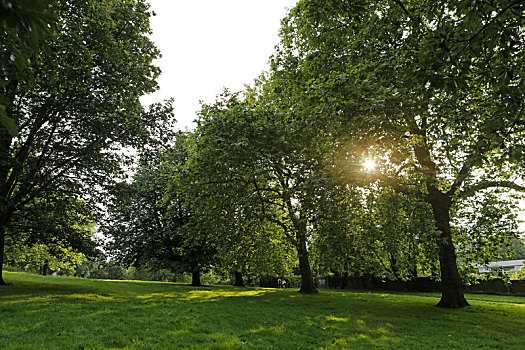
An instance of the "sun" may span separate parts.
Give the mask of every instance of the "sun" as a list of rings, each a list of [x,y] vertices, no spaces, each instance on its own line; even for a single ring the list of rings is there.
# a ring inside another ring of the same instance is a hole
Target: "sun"
[[[366,159],[363,164],[363,168],[364,167],[366,171],[371,171],[375,169],[376,165],[374,161],[370,159]]]

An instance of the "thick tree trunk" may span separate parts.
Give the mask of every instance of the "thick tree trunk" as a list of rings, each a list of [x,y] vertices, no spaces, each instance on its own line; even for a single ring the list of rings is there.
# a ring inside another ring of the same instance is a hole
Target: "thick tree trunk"
[[[233,285],[236,286],[240,287],[244,287],[244,283],[242,273],[238,271],[234,271],[235,280]]]
[[[8,198],[8,187],[6,183],[10,170],[10,165],[9,160],[11,156],[9,151],[12,141],[12,137],[3,126],[0,126],[0,285],[7,285],[2,276],[3,272],[5,237],[5,229],[9,220],[10,214]]]
[[[191,285],[194,286],[202,286],[200,278],[200,270],[201,269],[197,268],[192,271],[192,281]]]
[[[299,260],[299,267],[301,278],[301,287],[299,291],[301,293],[318,293],[318,291],[313,280],[313,277],[309,261],[305,235],[301,235],[297,237],[297,242],[296,246]]]
[[[8,285],[3,279],[3,269],[4,255],[5,235],[5,228],[2,224],[0,227],[0,285]]]
[[[437,229],[441,232],[438,242],[441,277],[442,298],[436,306],[448,308],[462,308],[469,305],[464,296],[463,289],[463,284],[457,266],[457,260],[450,227],[450,213],[451,199],[440,191],[434,188],[429,186],[429,193],[426,198],[427,202],[431,205]]]

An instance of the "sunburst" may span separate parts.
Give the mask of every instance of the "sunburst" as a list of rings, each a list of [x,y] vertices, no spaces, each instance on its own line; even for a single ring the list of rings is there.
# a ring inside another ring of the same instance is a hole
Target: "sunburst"
[[[364,169],[367,171],[373,171],[376,167],[376,163],[371,159],[366,159],[363,164]]]

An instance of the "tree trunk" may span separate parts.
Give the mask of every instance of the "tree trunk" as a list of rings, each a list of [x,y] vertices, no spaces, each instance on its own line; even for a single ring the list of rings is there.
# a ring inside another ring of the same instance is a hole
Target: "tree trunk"
[[[41,270],[41,275],[46,276],[47,276],[48,268],[48,263],[47,261],[42,265]]]
[[[415,238],[413,234],[411,237],[409,248],[410,249],[409,258],[410,265],[409,270],[410,279],[414,280],[418,277],[418,273],[417,264],[418,266],[417,257]]]
[[[4,254],[5,234],[5,228],[4,226],[0,224],[0,285],[8,285],[3,279],[3,268]]]
[[[299,267],[301,278],[301,287],[299,291],[301,293],[318,293],[318,291],[313,280],[313,276],[309,262],[305,235],[298,235],[297,240],[296,246],[299,260]]]
[[[396,280],[400,280],[399,275],[398,262],[395,256],[391,252],[389,253],[390,259],[390,268],[393,275]]]
[[[240,287],[244,287],[243,276],[242,278],[242,273],[238,271],[234,271],[235,279],[234,284],[232,285]]]
[[[200,270],[201,269],[197,268],[192,271],[192,281],[191,286],[202,286],[200,279]]]
[[[428,187],[429,193],[427,196],[426,201],[431,205],[437,229],[441,232],[438,242],[441,277],[442,298],[436,306],[448,308],[462,308],[469,305],[464,296],[463,291],[463,284],[457,266],[457,260],[450,227],[450,216],[451,198],[435,188],[430,186]]]
[[[12,142],[12,136],[8,133],[6,128],[0,125],[0,285],[8,285],[3,279],[3,266],[4,258],[5,236],[5,229],[10,217],[10,207],[8,199],[8,187],[6,183],[10,172],[10,163],[9,161],[11,157],[9,150]],[[7,111],[9,116],[11,111]]]

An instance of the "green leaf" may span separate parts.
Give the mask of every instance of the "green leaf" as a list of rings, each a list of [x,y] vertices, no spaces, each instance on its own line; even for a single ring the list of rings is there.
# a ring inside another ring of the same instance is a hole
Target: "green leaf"
[[[13,136],[13,137],[18,135],[18,127],[13,119],[7,115],[6,109],[6,105],[0,105],[0,123],[8,130],[9,134]]]
[[[6,95],[0,94],[0,105],[2,105],[6,106],[10,104],[10,100],[5,96]]]

